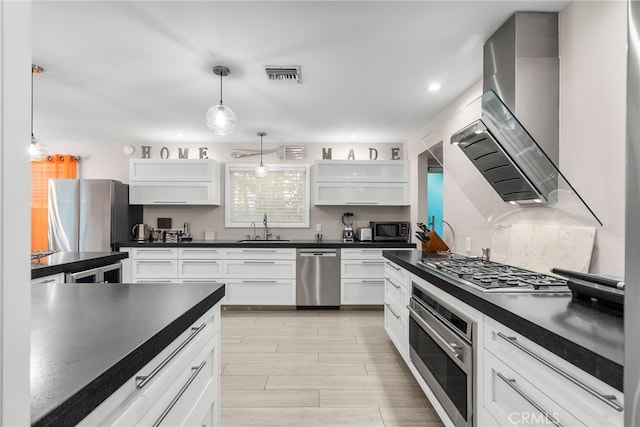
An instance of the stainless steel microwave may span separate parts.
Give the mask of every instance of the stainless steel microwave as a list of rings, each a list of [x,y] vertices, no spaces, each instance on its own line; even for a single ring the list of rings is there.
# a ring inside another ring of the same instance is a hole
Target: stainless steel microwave
[[[409,241],[409,222],[372,222],[369,223],[372,230],[372,237],[373,241]]]

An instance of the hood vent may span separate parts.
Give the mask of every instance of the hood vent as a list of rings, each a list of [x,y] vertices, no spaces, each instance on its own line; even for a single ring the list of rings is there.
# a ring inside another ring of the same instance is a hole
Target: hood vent
[[[265,66],[265,71],[268,79],[273,82],[286,83],[296,83],[301,84],[301,66]]]

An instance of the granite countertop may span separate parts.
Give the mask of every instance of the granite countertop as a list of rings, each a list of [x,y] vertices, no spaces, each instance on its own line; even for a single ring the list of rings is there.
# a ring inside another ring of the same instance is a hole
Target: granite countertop
[[[31,278],[34,279],[54,274],[63,273],[72,273],[109,265],[117,262],[122,259],[128,258],[128,253],[124,252],[57,252],[45,257],[31,262]]]
[[[415,248],[417,244],[404,241],[390,242],[344,242],[341,240],[323,240],[319,242],[315,240],[271,240],[267,241],[263,240],[248,241],[228,240],[194,240],[190,241],[170,242],[155,241],[151,242],[150,241],[138,242],[134,241],[117,243],[117,247],[221,247],[253,247],[286,248],[297,248],[301,247],[310,248],[410,248]]]
[[[32,286],[31,321],[31,425],[75,425],[115,391],[208,310],[221,300],[225,293],[224,284],[185,284],[178,286],[171,284],[110,284],[106,285],[86,284],[44,284]]]
[[[510,328],[604,382],[621,391],[623,386],[624,339],[623,316],[594,303],[573,301],[570,294],[513,294],[484,293],[473,287],[462,284],[452,284],[448,278],[416,263],[425,255],[420,251],[384,251],[383,256],[409,271]]]

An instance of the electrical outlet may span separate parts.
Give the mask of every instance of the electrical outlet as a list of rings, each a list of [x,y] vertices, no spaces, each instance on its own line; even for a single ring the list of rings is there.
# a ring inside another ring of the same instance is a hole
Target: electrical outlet
[[[471,252],[471,247],[472,241],[471,237],[466,237],[465,246],[465,248],[467,252]]]

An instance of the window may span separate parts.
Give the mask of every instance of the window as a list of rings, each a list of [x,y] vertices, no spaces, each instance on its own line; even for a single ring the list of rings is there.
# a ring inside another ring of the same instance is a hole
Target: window
[[[298,228],[309,227],[309,165],[290,166],[286,165],[268,165],[269,171],[268,175],[262,178],[256,177],[254,173],[255,164],[230,165],[226,164],[225,218],[225,227],[252,227],[252,222],[261,227],[264,214],[267,214],[269,227]]]

